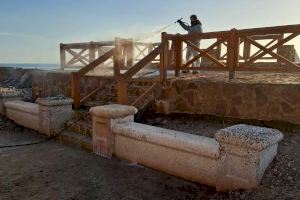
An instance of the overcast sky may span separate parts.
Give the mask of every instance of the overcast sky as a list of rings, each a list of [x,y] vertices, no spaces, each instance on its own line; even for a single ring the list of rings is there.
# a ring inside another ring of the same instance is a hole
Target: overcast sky
[[[187,22],[191,14],[197,14],[203,24],[204,31],[219,31],[234,28],[238,29],[293,24],[300,24],[300,0],[193,0],[75,0],[0,0],[0,63],[59,63],[59,43],[96,41],[107,40],[112,40],[115,36],[136,38],[157,30],[183,17]],[[185,33],[178,25],[174,25],[165,31],[172,33]]]

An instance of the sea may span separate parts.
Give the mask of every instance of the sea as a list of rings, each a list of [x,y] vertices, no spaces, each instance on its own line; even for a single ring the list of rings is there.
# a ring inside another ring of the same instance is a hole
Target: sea
[[[0,63],[0,67],[10,67],[15,68],[32,69],[49,70],[55,70],[60,69],[60,64],[46,64],[42,63],[44,64],[34,63]]]

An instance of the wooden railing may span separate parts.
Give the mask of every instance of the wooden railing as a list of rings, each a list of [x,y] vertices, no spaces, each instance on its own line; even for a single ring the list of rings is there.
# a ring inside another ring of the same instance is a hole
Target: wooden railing
[[[235,71],[246,71],[250,70],[257,71],[299,71],[299,63],[296,63],[295,55],[296,53],[293,45],[285,45],[285,44],[300,35],[300,25],[291,25],[287,26],[269,27],[241,30],[233,29],[229,31],[213,32],[194,34],[181,35],[179,34],[175,35],[164,33],[162,35],[163,53],[163,57],[161,60],[161,79],[163,82],[166,78],[166,69],[175,69],[175,75],[178,76],[181,70],[200,70],[229,71],[229,77],[233,79]],[[183,55],[184,45],[191,50],[198,53],[193,58],[184,62]],[[195,45],[195,40],[201,40],[201,47],[206,40],[215,40],[206,48],[201,48]],[[201,58],[201,65],[189,67],[196,61]]]
[[[123,63],[123,67],[130,67],[137,62],[147,55],[156,47],[161,43],[156,43],[136,42],[131,39],[116,38],[115,41],[91,42],[83,43],[72,43],[66,44],[60,43],[60,61],[62,69],[68,69],[81,68],[87,65],[92,62],[96,59],[110,50],[116,46],[116,42],[122,42],[122,47],[124,48],[120,52],[120,56],[122,57]],[[102,64],[108,66],[113,66],[113,60],[111,59]]]
[[[160,43],[151,43],[139,42],[135,42],[133,43],[134,47],[135,55],[135,60],[139,61],[140,60],[147,55],[153,51],[156,47],[160,45]],[[159,59],[158,59],[154,61],[159,61]]]
[[[143,68],[152,61],[155,60],[156,57],[161,54],[161,45],[157,47],[151,52],[146,56],[143,58],[131,68],[127,70],[124,74],[121,74],[118,66],[119,66],[120,61],[116,61],[115,64],[114,69],[116,70],[115,74],[118,76],[116,76],[117,82],[117,94],[118,100],[117,100],[119,104],[129,104],[128,97],[128,87],[129,83],[133,80],[135,75]],[[120,52],[120,47],[116,46],[117,49],[116,52]],[[143,95],[144,94],[140,95],[143,96]]]
[[[92,62],[99,57],[107,52],[113,48],[114,48],[114,41],[106,41],[102,42],[98,42],[78,43],[60,44],[60,57],[61,67],[62,69],[69,68],[75,68],[79,67],[80,68],[87,65]]]
[[[89,92],[85,97],[81,98],[80,91],[80,81],[83,76],[88,72],[98,66],[102,63],[103,63],[109,59],[113,56],[115,52],[115,48],[113,48],[106,53],[95,60],[89,64],[82,68],[78,71],[74,72],[71,73],[71,93],[74,103],[74,108],[77,109],[81,106],[80,105],[84,103],[88,99],[96,94],[99,90],[103,89],[104,85],[101,85],[92,91]]]
[[[161,46],[157,47],[144,57],[132,67],[127,66],[127,71],[122,74],[121,71],[124,67],[124,63],[128,63],[132,61],[127,53],[124,57],[124,52],[132,47],[128,46],[132,43],[125,39],[117,38],[114,43],[115,47],[82,68],[78,71],[71,73],[71,89],[72,97],[74,101],[74,108],[77,109],[90,98],[97,94],[97,92],[104,88],[106,85],[100,85],[95,89],[83,97],[81,97],[80,90],[80,81],[87,73],[108,60],[113,58],[114,73],[114,77],[117,81],[117,99],[118,103],[123,104],[129,104],[127,91],[129,82],[133,80],[135,75],[144,67],[156,58],[161,52]],[[145,93],[140,96],[146,95]],[[149,92],[147,89],[147,95]],[[140,101],[139,99],[136,103]],[[149,88],[153,88],[153,86]]]
[[[164,84],[167,79],[167,71],[174,70],[177,77],[182,70],[199,70],[228,71],[230,79],[234,78],[235,71],[247,71],[251,70],[258,71],[286,71],[291,72],[296,71],[300,71],[299,63],[296,62],[295,57],[296,53],[294,47],[285,44],[300,35],[300,25],[291,25],[287,26],[281,26],[239,30],[235,29],[228,31],[200,33],[183,35],[162,33],[161,39],[161,43],[135,43],[131,40],[118,38],[113,42],[108,42],[81,44],[61,45],[61,48],[75,56],[67,64],[71,64],[76,61],[86,65],[78,71],[72,73],[72,96],[74,100],[74,107],[77,108],[103,88],[103,84],[81,99],[79,81],[86,73],[107,61],[113,57],[112,62],[114,73],[114,77],[117,82],[117,101],[121,104],[136,104],[153,90],[157,84],[153,84],[148,90],[133,102],[130,103],[128,99],[128,89],[130,82],[132,82],[139,71],[153,61],[160,61],[160,82]],[[83,54],[84,49],[97,49],[110,46],[110,49],[96,59],[93,53],[89,52],[88,56]],[[192,59],[185,61],[183,58],[184,46],[197,53]],[[214,41],[205,48],[202,47],[206,40]],[[201,62],[200,66],[191,66],[201,57]],[[76,48],[81,49],[75,53],[67,48]],[[196,39],[201,41],[200,47],[194,44]],[[138,53],[136,55],[138,59],[134,63],[134,55],[137,48]],[[62,54],[62,61],[66,57]],[[287,49],[289,53],[283,51]],[[122,69],[126,72],[121,73]],[[90,48],[92,44],[93,48]]]

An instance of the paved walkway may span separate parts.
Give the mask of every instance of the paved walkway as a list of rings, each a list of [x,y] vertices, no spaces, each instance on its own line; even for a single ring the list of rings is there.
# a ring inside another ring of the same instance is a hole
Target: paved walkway
[[[20,199],[24,200],[61,199],[107,199],[111,200],[128,199],[187,199],[197,197],[201,197],[204,193],[215,189],[201,186],[146,168],[117,159],[107,160],[88,152],[52,141],[46,143],[32,146],[4,149],[0,149],[0,200]],[[10,133],[6,131],[0,131],[0,146],[8,144],[35,141],[43,139],[37,135],[26,130],[22,132],[21,129],[19,133]]]

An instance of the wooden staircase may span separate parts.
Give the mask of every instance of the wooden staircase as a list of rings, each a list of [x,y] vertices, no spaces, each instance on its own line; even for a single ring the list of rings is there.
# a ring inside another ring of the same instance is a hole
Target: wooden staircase
[[[117,103],[116,87],[116,83],[112,84],[108,84],[104,89],[99,92],[101,99],[94,101],[87,101],[82,107],[81,111],[75,111],[72,119],[65,123],[66,130],[61,134],[59,138],[60,142],[68,144],[90,151],[92,150],[92,121],[91,117],[88,113],[89,108],[102,105],[111,104]],[[138,112],[135,116],[138,118],[150,107],[152,106],[155,99],[155,95],[151,86],[153,86],[153,81],[145,80],[136,80],[131,82],[128,86],[128,97],[130,104],[136,103],[134,106],[138,108]],[[83,119],[78,120],[81,116],[86,116],[82,118]],[[141,99],[136,102],[139,98]]]

